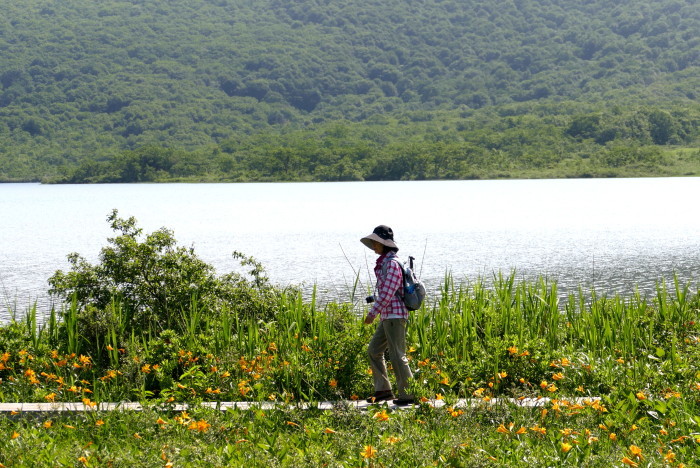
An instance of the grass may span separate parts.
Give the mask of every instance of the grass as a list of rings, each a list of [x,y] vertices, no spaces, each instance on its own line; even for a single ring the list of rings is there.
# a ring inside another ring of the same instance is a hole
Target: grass
[[[127,316],[116,301],[105,312],[97,342],[87,342],[80,333],[89,325],[74,302],[39,324],[35,309],[0,328],[0,402],[82,401],[89,406],[102,401],[141,401],[151,408],[143,412],[96,412],[0,418],[0,464],[7,466],[444,466],[697,466],[700,462],[700,296],[688,285],[659,283],[656,295],[602,296],[584,289],[561,300],[556,285],[545,280],[517,282],[513,274],[496,276],[488,287],[482,281],[457,285],[447,275],[439,298],[412,314],[408,338],[411,366],[417,370],[414,388],[424,402],[412,411],[392,411],[378,406],[366,411],[340,408],[332,411],[296,409],[297,402],[362,398],[373,390],[365,352],[373,328],[361,324],[361,312],[335,302],[319,307],[314,299],[305,302],[298,293],[279,293],[279,312],[272,321],[263,321],[220,311],[216,319],[194,299],[173,329],[128,331]],[[275,410],[214,410],[196,405],[200,401],[285,402]],[[528,408],[506,403],[493,404],[497,397],[552,399],[541,408]],[[183,402],[194,405],[189,414],[172,411],[170,404]],[[474,406],[457,406],[460,397],[479,403]],[[444,407],[430,404],[437,398],[445,400]]]
[[[375,407],[366,412],[347,410],[330,411],[282,409],[220,412],[208,409],[174,413],[161,411],[94,413],[65,416],[48,416],[42,419],[26,418],[0,421],[0,432],[7,435],[1,446],[5,466],[169,466],[294,466],[621,466],[624,456],[645,466],[678,466],[683,460],[691,467],[697,459],[697,442],[680,428],[662,420],[632,423],[617,420],[593,407],[550,406],[544,410],[505,405],[492,407],[482,406],[463,410],[423,407],[409,411],[392,411]]]

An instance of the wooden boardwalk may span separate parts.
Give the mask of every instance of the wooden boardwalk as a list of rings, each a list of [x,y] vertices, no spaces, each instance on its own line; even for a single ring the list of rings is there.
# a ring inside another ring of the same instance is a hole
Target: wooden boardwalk
[[[410,409],[414,405],[398,406],[389,401],[374,404],[370,404],[363,400],[354,401],[348,400],[310,403],[247,402],[204,402],[196,404],[179,404],[145,405],[135,402],[108,402],[98,403],[93,406],[78,402],[66,403],[0,403],[0,415],[34,414],[47,413],[103,412],[110,411],[141,411],[148,409],[163,411],[184,411],[194,407],[205,407],[225,411],[229,409],[247,410],[254,409],[270,410],[275,408],[302,409],[316,408],[323,410],[343,409],[366,410],[370,407],[383,406],[393,409]],[[449,406],[455,408],[495,405],[511,405],[525,407],[538,407],[547,405],[554,400],[547,398],[527,398],[523,399],[503,398],[495,398],[487,401],[480,399],[460,399]],[[572,404],[586,404],[601,400],[597,397],[561,399],[557,401],[565,401]],[[428,405],[438,408],[447,405],[444,400],[427,400]]]

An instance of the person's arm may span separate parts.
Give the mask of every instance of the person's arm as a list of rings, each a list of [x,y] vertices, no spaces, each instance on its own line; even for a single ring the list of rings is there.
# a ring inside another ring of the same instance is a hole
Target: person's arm
[[[366,324],[372,323],[376,316],[388,309],[393,298],[398,290],[403,284],[403,278],[401,269],[396,261],[389,260],[386,270],[386,276],[378,281],[378,288],[375,297],[375,301],[365,320]]]

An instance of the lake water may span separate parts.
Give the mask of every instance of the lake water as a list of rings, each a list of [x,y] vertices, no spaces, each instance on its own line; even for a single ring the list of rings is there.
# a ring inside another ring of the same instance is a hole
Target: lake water
[[[75,251],[94,263],[111,232],[106,219],[113,208],[123,217],[134,216],[147,233],[164,226],[172,230],[180,245],[190,246],[220,273],[241,269],[230,253],[238,250],[263,262],[271,279],[280,285],[299,284],[308,290],[315,284],[324,299],[347,301],[357,272],[363,289],[369,287],[375,255],[358,241],[380,223],[393,227],[401,256],[413,255],[428,289],[437,289],[448,271],[459,281],[471,281],[515,269],[517,279],[545,276],[558,282],[561,290],[595,287],[599,292],[630,294],[637,285],[644,293],[653,292],[656,281],[673,279],[674,273],[694,287],[700,277],[700,217],[695,206],[700,197],[700,178],[649,178],[645,179],[610,179],[249,184],[38,185],[34,184],[0,184],[0,321],[7,320],[9,307],[23,313],[35,300],[42,311],[50,308],[47,279],[55,270],[68,268],[66,255]]]

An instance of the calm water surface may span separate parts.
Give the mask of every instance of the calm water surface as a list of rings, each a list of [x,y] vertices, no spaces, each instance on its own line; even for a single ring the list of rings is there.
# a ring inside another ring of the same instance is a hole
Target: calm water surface
[[[309,290],[315,283],[325,299],[351,301],[351,286],[358,273],[362,287],[367,289],[375,256],[358,241],[378,224],[391,225],[402,256],[413,255],[427,287],[437,289],[448,271],[459,281],[469,281],[514,269],[518,278],[534,278],[541,274],[558,281],[561,290],[594,286],[598,291],[629,293],[637,286],[648,295],[658,280],[672,278],[674,273],[694,287],[700,277],[700,217],[695,206],[700,198],[700,178],[648,179],[614,179],[253,184],[42,185],[36,184],[0,184],[0,321],[8,318],[8,307],[23,313],[35,300],[43,311],[50,307],[47,279],[55,270],[68,268],[66,255],[75,251],[94,263],[111,232],[106,219],[113,208],[123,217],[134,216],[147,233],[164,226],[172,230],[180,245],[193,246],[200,257],[215,266],[220,273],[241,269],[230,253],[238,250],[263,262],[272,280],[281,285],[300,284]]]

